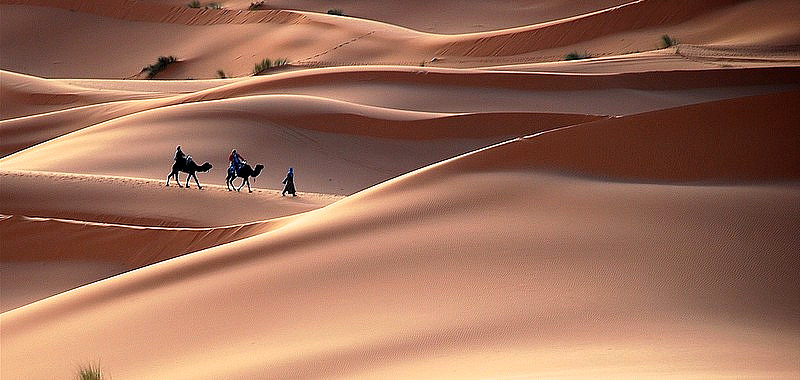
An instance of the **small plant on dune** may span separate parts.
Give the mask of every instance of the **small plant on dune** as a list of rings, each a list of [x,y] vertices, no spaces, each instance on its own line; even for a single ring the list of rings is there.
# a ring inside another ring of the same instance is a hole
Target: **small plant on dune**
[[[227,76],[223,69],[218,69],[216,73],[218,78],[223,79],[227,78]]]
[[[662,48],[667,48],[673,46],[677,44],[677,40],[673,39],[673,38],[666,34],[665,34],[661,36],[661,42]]]
[[[98,364],[98,366],[89,365],[85,367],[80,367],[78,372],[77,379],[80,380],[102,380],[103,376]]]
[[[573,51],[564,56],[564,60],[577,60],[591,58],[593,57],[587,53],[585,53],[581,54]]]
[[[256,64],[255,63],[254,69],[253,71],[256,75],[265,70],[271,67],[272,67],[272,63],[270,59],[262,59],[262,61]]]
[[[191,2],[186,5],[190,8],[200,8],[201,6],[200,1],[198,0],[192,0]]]
[[[329,9],[327,12],[327,14],[332,15],[343,16],[345,15],[343,9],[337,8],[333,9]]]
[[[264,9],[265,6],[264,1],[260,1],[258,2],[254,2],[249,4],[248,10],[252,11],[257,10]]]
[[[155,64],[148,65],[143,68],[143,71],[147,72],[148,79],[153,78],[157,73],[161,71],[167,66],[177,61],[177,58],[173,56],[160,56]]]
[[[205,8],[208,9],[222,9],[222,7],[219,3],[215,3],[214,2],[206,4]]]
[[[262,72],[268,69],[281,66],[288,64],[288,60],[286,58],[282,58],[274,60],[275,61],[268,59],[264,58],[260,63],[255,64],[253,72],[254,75],[258,75]]]

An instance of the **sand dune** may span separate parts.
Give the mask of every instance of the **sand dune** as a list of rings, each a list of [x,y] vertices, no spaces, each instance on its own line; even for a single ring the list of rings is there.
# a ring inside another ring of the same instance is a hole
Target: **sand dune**
[[[47,2],[25,1],[3,1],[3,36],[15,35],[2,41],[5,53],[0,61],[4,69],[48,77],[85,77],[124,78],[133,77],[160,56],[175,55],[180,61],[157,77],[170,79],[213,78],[219,69],[231,76],[252,75],[254,65],[265,58],[286,58],[291,62],[304,65],[331,66],[375,64],[430,65],[448,67],[478,67],[525,62],[561,60],[570,51],[589,52],[595,57],[658,49],[662,34],[670,34],[682,43],[700,45],[799,45],[800,35],[793,21],[800,17],[800,9],[794,1],[756,0],[749,1],[717,0],[710,2],[653,0],[635,1],[610,8],[588,8],[612,5],[619,2],[602,2],[586,7],[587,13],[564,19],[514,28],[453,35],[431,34],[404,28],[384,22],[322,14],[269,10],[252,12],[232,9],[190,9],[185,6],[138,1],[110,1]],[[104,50],[65,49],[63,44],[105,46]],[[438,16],[456,22],[467,22],[450,10]],[[49,33],[40,33],[39,26],[48,25]],[[761,13],[754,10],[770,8],[775,13]],[[159,44],[149,43],[150,38],[158,38]],[[555,8],[564,7],[580,7],[555,4]]]
[[[435,69],[418,69],[395,67],[374,67],[366,69],[320,69],[231,82],[208,81],[183,90],[180,86],[190,86],[184,82],[170,85],[164,93],[154,92],[146,86],[134,86],[105,81],[99,92],[104,94],[108,87],[131,91],[148,91],[147,96],[155,99],[118,101],[86,105],[0,122],[0,153],[9,154],[68,133],[128,115],[176,104],[265,94],[290,94],[314,96],[379,107],[443,113],[472,113],[476,108],[483,112],[508,113],[630,114],[719,99],[798,89],[800,70],[794,67],[769,67],[741,69],[684,70],[676,72],[634,72],[619,74],[579,75]],[[30,103],[36,92],[30,91],[23,95],[10,97],[11,103]],[[55,81],[53,92],[63,82]]]
[[[2,213],[7,215],[0,221],[2,280],[2,310],[6,311],[73,288],[166,259],[259,234],[285,223],[284,217],[319,208],[338,200],[335,196],[305,193],[298,199],[280,198],[277,192],[258,190],[246,197],[229,194],[224,188],[207,185],[201,193],[192,183],[193,189],[179,189],[175,186],[165,190],[163,181],[128,178],[66,174],[2,171],[0,175]]]
[[[793,112],[792,105],[800,101],[800,91],[707,103],[587,123],[555,131],[536,134],[486,153],[494,155],[494,159],[485,161],[495,168],[502,167],[510,170],[531,169],[583,175],[607,179],[640,182],[696,182],[717,183],[797,181],[800,177],[800,167],[796,159],[800,154],[800,117]]]
[[[661,377],[665,375],[787,377],[796,374],[798,291],[795,227],[800,216],[786,207],[800,200],[794,186],[681,186],[605,183],[496,168],[481,155],[470,155],[390,182],[301,217],[269,233],[152,266],[3,314],[5,358],[16,374],[69,373],[69,361],[97,357],[112,374],[123,378],[177,376],[212,378],[221,376],[254,377],[512,376],[604,376]],[[37,347],[54,360],[32,363],[25,353]],[[188,332],[200,330],[190,345],[179,343]],[[127,350],[110,352],[101,348],[124,342]],[[145,362],[162,364],[147,366],[129,362],[132,354]],[[730,233],[746,234],[743,240],[729,240]],[[88,323],[94,327],[88,331],[71,327]],[[74,347],[75,334],[80,334],[81,347]],[[529,154],[538,147],[523,143]]]
[[[86,128],[0,159],[3,169],[45,171],[151,178],[167,177],[175,145],[180,145],[199,162],[209,161],[219,168],[208,174],[199,174],[205,183],[224,184],[228,153],[235,147],[252,163],[266,164],[265,172],[254,184],[259,187],[277,188],[289,166],[298,170],[298,184],[302,190],[326,193],[349,194],[411,170],[478,148],[528,133],[595,119],[590,116],[571,115],[519,114],[462,115],[436,114],[369,107],[317,98],[280,95],[266,95],[186,104],[143,112]],[[486,126],[487,121],[504,124]],[[417,134],[422,129],[428,130],[427,134]]]
[[[183,0],[0,0],[0,379],[72,378],[80,365],[97,364],[111,379],[414,378],[798,378],[800,374],[800,237],[800,120],[795,110],[800,102],[800,5],[796,0],[483,1],[265,1],[262,10],[247,11],[251,1],[231,0],[193,10]],[[204,189],[164,186],[176,145],[213,169],[197,175]],[[252,183],[254,192],[229,192],[223,184],[231,148],[266,168]],[[149,80],[143,68],[167,54],[179,58]],[[299,197],[281,197],[282,179],[293,166]],[[254,63],[286,57],[289,64],[253,75]],[[584,53],[594,58],[564,61],[568,52]],[[677,40],[673,47],[659,48],[664,34]],[[346,16],[325,14],[340,7]]]

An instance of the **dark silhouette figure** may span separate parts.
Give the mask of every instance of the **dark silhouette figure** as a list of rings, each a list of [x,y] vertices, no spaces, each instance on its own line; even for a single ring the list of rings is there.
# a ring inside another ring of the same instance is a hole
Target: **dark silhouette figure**
[[[195,172],[207,172],[212,168],[212,164],[206,161],[203,165],[199,166],[191,159],[191,156],[187,156],[185,160],[181,161],[176,160],[173,164],[171,171],[168,175],[166,185],[168,186],[173,175],[179,187],[184,187],[179,184],[178,172],[183,172],[188,174],[186,181],[186,187],[189,188],[189,179],[194,178],[199,189],[202,189]]]
[[[176,151],[174,157],[174,162],[178,162],[181,164],[179,165],[184,165],[186,156],[183,152],[182,152],[180,144],[176,147]]]
[[[293,197],[296,196],[296,192],[294,183],[293,178],[293,168],[289,168],[289,170],[286,177],[281,183],[285,184],[284,188],[281,194],[283,197],[287,193],[291,194]]]
[[[232,186],[238,193],[246,183],[250,193],[252,193],[249,178],[251,177],[255,178],[260,174],[264,167],[265,166],[261,164],[257,164],[254,170],[249,164],[243,164],[235,174],[232,170],[229,170],[226,179],[226,186],[230,192]],[[244,178],[242,183],[237,189],[233,183],[234,179],[238,177]]]

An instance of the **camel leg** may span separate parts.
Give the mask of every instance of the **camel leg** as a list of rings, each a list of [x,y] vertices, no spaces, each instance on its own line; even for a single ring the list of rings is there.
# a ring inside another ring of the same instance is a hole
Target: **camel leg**
[[[202,186],[199,183],[198,178],[197,178],[195,173],[191,173],[193,174],[191,175],[195,180],[196,183],[198,187],[198,189],[202,190]]]
[[[233,179],[229,174],[226,178],[226,186],[228,191],[232,191],[231,187]]]
[[[237,191],[240,191],[244,186],[247,181],[248,183],[248,178],[243,178],[243,182],[242,183],[237,189]]]
[[[177,183],[178,186],[182,188],[183,187],[180,183],[179,176],[179,172],[176,172],[175,175],[175,179]]]
[[[174,173],[170,172],[167,177],[166,180],[166,186],[168,187],[172,176],[173,174]]]
[[[191,174],[187,174],[186,184],[186,188],[190,188],[189,183],[189,182],[191,178]]]

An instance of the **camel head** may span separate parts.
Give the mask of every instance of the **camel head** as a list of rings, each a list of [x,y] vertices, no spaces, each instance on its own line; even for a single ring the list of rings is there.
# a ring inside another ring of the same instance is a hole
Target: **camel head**
[[[198,167],[197,171],[201,172],[205,172],[209,171],[212,167],[212,164],[208,163],[210,162],[205,162],[204,164]]]
[[[257,177],[261,172],[264,168],[264,165],[262,164],[257,164],[253,172],[252,177]]]

